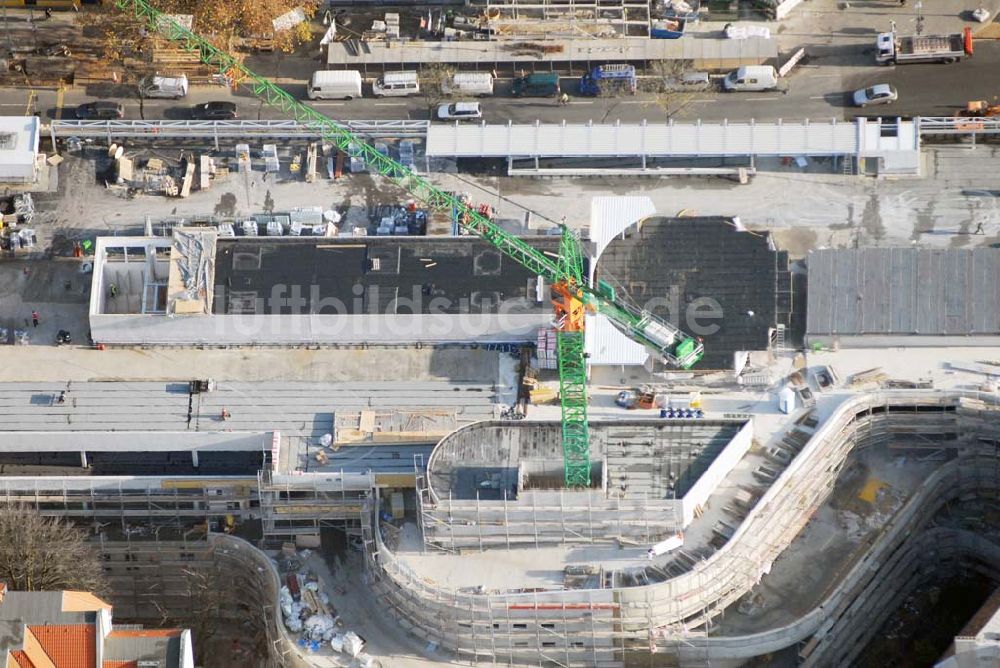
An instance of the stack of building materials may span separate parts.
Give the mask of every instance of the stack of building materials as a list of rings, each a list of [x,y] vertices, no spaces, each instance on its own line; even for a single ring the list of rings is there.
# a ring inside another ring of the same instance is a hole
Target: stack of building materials
[[[536,367],[542,369],[558,369],[557,343],[556,332],[554,329],[539,329],[537,334],[536,355],[537,360]]]

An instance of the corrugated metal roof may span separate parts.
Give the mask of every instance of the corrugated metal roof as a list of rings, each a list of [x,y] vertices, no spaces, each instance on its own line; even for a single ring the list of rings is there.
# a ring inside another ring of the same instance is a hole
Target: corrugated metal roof
[[[692,123],[591,125],[585,124],[485,125],[433,125],[429,128],[426,152],[429,157],[509,157],[677,156],[790,155],[853,155],[859,152],[858,131],[855,123],[834,121],[827,122],[765,123]]]
[[[883,334],[930,335],[1000,335],[1000,249],[940,249],[883,248],[879,249],[828,249],[811,252],[808,263],[807,335],[848,335]]]
[[[589,364],[599,366],[626,365],[632,366],[644,364],[649,356],[647,349],[642,345],[627,337],[610,322],[605,316],[598,314],[586,316],[585,335],[585,350],[590,356],[588,360]]]

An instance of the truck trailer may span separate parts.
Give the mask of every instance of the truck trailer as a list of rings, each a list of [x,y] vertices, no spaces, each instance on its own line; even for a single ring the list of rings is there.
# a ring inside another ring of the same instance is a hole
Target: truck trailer
[[[965,28],[962,33],[955,33],[947,35],[901,35],[893,31],[879,34],[877,40],[876,61],[881,64],[900,64],[930,62],[938,62],[951,63],[973,54],[973,42],[970,28]]]
[[[635,67],[629,64],[610,64],[596,67],[581,77],[579,88],[579,93],[583,95],[595,96],[605,93],[624,93],[635,94],[637,85],[637,77]]]

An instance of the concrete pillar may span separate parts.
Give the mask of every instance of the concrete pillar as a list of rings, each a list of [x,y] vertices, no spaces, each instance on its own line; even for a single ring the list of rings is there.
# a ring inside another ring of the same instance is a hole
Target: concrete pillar
[[[198,453],[196,450],[192,450],[191,454],[192,456],[192,463],[193,467],[198,468],[199,464],[198,457]]]
[[[82,468],[88,468],[88,460],[87,456],[86,451],[80,451],[81,464],[80,464]]]

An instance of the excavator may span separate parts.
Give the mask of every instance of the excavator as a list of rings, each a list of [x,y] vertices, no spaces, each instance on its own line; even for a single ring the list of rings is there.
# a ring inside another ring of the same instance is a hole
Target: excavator
[[[292,116],[297,122],[313,130],[349,157],[363,160],[366,166],[404,189],[433,210],[454,212],[464,232],[477,236],[551,286],[557,344],[565,486],[575,489],[591,486],[587,387],[587,363],[583,336],[587,314],[602,314],[627,336],[643,345],[668,366],[689,369],[705,355],[702,341],[682,332],[679,328],[634,304],[607,282],[599,281],[595,287],[587,281],[583,251],[578,236],[564,224],[558,256],[552,257],[498,226],[489,216],[473,208],[458,195],[441,190],[403,164],[380,151],[344,125],[334,121],[243,65],[240,59],[215,46],[144,0],[116,0],[117,9],[130,13],[153,31],[177,43],[234,84],[249,89],[256,97]]]

